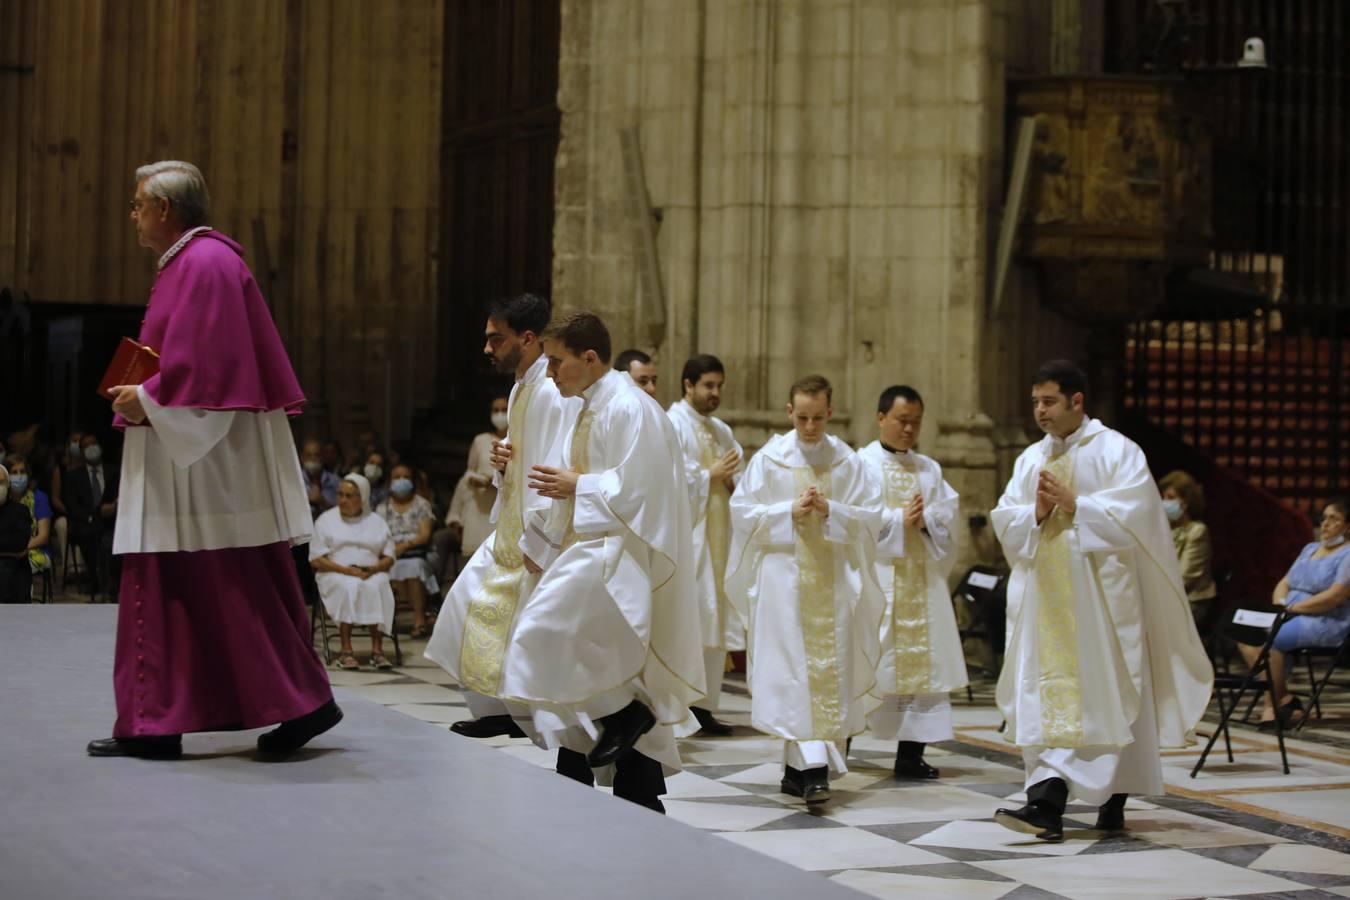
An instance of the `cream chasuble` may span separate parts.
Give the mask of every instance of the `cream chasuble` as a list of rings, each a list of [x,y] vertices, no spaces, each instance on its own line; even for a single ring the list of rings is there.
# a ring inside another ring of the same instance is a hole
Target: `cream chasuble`
[[[951,526],[959,510],[959,496],[943,478],[939,463],[916,452],[891,452],[875,441],[858,452],[882,485],[885,510],[876,554],[878,579],[888,598],[881,631],[881,660],[878,672],[877,693],[906,696],[947,693],[965,686],[968,680],[959,631],[952,606],[947,579],[956,556]],[[904,524],[905,510],[917,492],[924,496],[924,529]]]
[[[1113,792],[1148,792],[1161,786],[1157,747],[1185,747],[1208,703],[1213,673],[1191,617],[1158,491],[1138,445],[1090,418],[1064,441],[1049,436],[1023,453],[991,519],[1012,569],[1008,592],[1009,639],[996,699],[1008,722],[1007,738],[1025,749],[1029,771],[1055,771],[1067,779],[1075,796],[1097,803]],[[1035,508],[1036,487],[1041,470],[1047,469],[1077,494],[1077,510],[1072,518],[1058,508],[1038,525]]]
[[[572,469],[581,472],[575,496],[528,515],[520,547],[543,571],[537,586],[522,604],[508,650],[502,682],[502,698],[528,705],[540,743],[586,752],[600,732],[594,720],[636,698],[651,707],[660,724],[637,741],[637,750],[675,770],[680,766],[671,726],[687,718],[689,706],[702,698],[704,677],[684,469],[670,424],[661,407],[628,386],[627,375],[611,371],[584,393],[585,405],[564,451]]]
[[[876,580],[874,553],[881,517],[880,489],[855,452],[832,435],[805,450],[793,432],[776,436],[752,459],[731,500],[733,531],[726,586],[729,601],[748,624],[749,685],[752,696],[752,722],[757,729],[793,741],[840,741],[863,730],[869,692],[874,688],[881,618],[886,600]],[[798,495],[813,484],[829,501],[829,518],[812,514],[794,521],[790,510]],[[832,750],[830,762],[834,771],[845,771],[841,755]]]
[[[493,515],[497,527],[479,547],[451,586],[424,655],[447,670],[468,691],[488,697],[498,697],[504,654],[522,596],[527,595],[534,581],[524,569],[519,543],[528,510],[546,508],[548,501],[528,489],[526,475],[534,465],[559,465],[564,435],[575,419],[581,402],[562,398],[547,374],[547,359],[541,356],[513,388],[508,403],[508,434],[513,456],[501,478]],[[475,714],[505,713],[505,708],[487,710],[480,705]]]
[[[730,428],[718,418],[699,414],[688,402],[681,400],[671,405],[668,414],[677,434],[684,457],[693,518],[693,549],[698,562],[697,575],[699,587],[703,646],[734,651],[744,649],[744,631],[739,619],[728,606],[724,582],[731,535],[730,508],[731,493],[722,481],[713,482],[707,471],[731,450],[745,456]]]

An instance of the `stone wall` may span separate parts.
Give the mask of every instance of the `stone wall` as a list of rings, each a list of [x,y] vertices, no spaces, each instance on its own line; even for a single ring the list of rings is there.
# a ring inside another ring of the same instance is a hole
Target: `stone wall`
[[[590,308],[607,318],[618,348],[635,345],[654,353],[661,365],[663,401],[677,398],[679,366],[691,352],[716,353],[729,369],[722,414],[750,447],[789,426],[783,409],[789,384],[800,375],[820,371],[835,384],[836,431],[860,446],[875,437],[875,397],[889,384],[908,381],[924,394],[929,409],[921,448],[941,460],[969,515],[982,516],[998,497],[1012,457],[1029,438],[1024,373],[1042,353],[1075,353],[1080,336],[1040,308],[1035,271],[1015,267],[999,319],[988,316],[988,285],[1005,170],[1005,77],[1011,72],[1045,71],[1050,55],[1052,0],[564,0],[559,104],[564,115],[557,167],[554,296],[560,309]],[[649,202],[660,217],[656,245],[667,320],[662,326],[648,313],[620,141],[623,129],[637,129]],[[963,542],[967,558],[992,556],[997,550],[976,519],[976,533]]]

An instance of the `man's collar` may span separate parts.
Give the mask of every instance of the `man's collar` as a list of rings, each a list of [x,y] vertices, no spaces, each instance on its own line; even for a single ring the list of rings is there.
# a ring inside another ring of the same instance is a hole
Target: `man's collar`
[[[1090,417],[1085,415],[1083,420],[1079,427],[1062,439],[1049,434],[1050,444],[1048,449],[1051,456],[1057,456],[1071,449],[1081,442],[1088,432],[1091,424],[1094,420]]]
[[[547,376],[547,357],[541,353],[539,357],[530,365],[523,378],[518,379],[518,382],[524,384],[533,384],[540,381]]]

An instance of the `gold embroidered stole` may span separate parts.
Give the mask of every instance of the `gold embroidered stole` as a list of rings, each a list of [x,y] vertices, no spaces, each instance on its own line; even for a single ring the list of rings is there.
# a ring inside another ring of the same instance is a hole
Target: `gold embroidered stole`
[[[513,452],[502,478],[498,521],[491,550],[493,561],[484,577],[479,593],[469,604],[462,636],[459,677],[464,688],[489,696],[497,696],[506,645],[519,600],[520,586],[525,573],[519,543],[523,530],[522,505],[518,497],[524,488],[524,460],[522,436],[528,408],[535,388],[534,384],[523,384],[518,392],[509,412],[508,433],[512,440]]]
[[[591,409],[585,409],[579,417],[573,433],[569,456],[569,469],[580,474],[587,474],[589,469],[589,441],[595,414]],[[577,538],[574,530],[575,494],[566,500],[567,516],[567,527],[561,548],[566,549],[575,543]]]
[[[842,727],[839,661],[836,643],[834,551],[824,537],[822,518],[813,513],[796,520],[796,559],[799,575],[799,615],[803,633],[812,715],[812,739],[831,740],[838,738]],[[818,472],[807,466],[794,467],[794,499],[812,485],[828,500],[830,484],[829,469]]]
[[[893,598],[892,605],[892,631],[897,694],[904,696],[931,693],[931,649],[929,633],[927,573],[919,529],[904,524],[906,557],[894,560],[892,575]],[[888,509],[904,509],[922,489],[915,467],[890,458],[883,461],[884,479],[884,499]]]
[[[705,539],[709,548],[716,594],[718,623],[717,630],[719,641],[723,639],[725,634],[726,597],[724,589],[724,580],[729,548],[730,515],[729,506],[730,493],[722,480],[710,480],[709,490],[705,516]],[[712,426],[699,421],[696,426],[700,449],[700,465],[709,470],[720,458],[722,453]]]
[[[1081,688],[1079,674],[1075,599],[1071,571],[1071,547],[1072,517],[1057,507],[1043,522],[1034,564],[1037,593],[1037,641],[1043,745],[1048,747],[1075,748],[1083,745],[1083,727]],[[1068,450],[1050,461],[1045,469],[1064,485],[1073,488],[1073,450]]]

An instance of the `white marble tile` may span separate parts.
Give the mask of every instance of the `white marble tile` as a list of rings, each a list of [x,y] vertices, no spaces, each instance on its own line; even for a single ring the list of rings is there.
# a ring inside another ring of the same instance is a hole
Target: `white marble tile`
[[[731,804],[697,803],[672,799],[668,796],[662,799],[668,817],[700,829],[723,832],[728,831],[747,831],[793,815],[796,811],[787,807],[740,806]]]
[[[783,756],[783,741],[766,738],[711,739],[688,739],[678,742],[682,760],[691,765],[741,765],[775,761],[780,770]]]
[[[414,678],[424,682],[449,686],[459,692],[458,684],[450,674],[437,665],[412,668],[405,666],[395,670],[406,676]]]
[[[781,762],[760,764],[725,777],[720,781],[746,784],[761,785],[779,785],[783,774],[783,767]]]
[[[441,686],[423,683],[417,684],[397,684],[393,685],[379,684],[363,686],[358,693],[365,698],[385,705],[404,704],[457,702],[457,694]]]
[[[335,686],[344,687],[362,687],[397,680],[405,677],[397,672],[383,671],[361,671],[330,669],[329,674],[330,683]]]
[[[423,721],[440,724],[448,724],[470,718],[468,710],[462,707],[453,707],[424,704],[393,704],[389,708],[413,717]]]
[[[1013,831],[991,821],[953,821],[912,841],[915,846],[935,846],[999,852],[1035,854],[1064,857],[1079,854],[1096,842],[1100,836],[1098,832],[1066,826],[1064,841],[1057,843],[1041,841],[1030,835]],[[987,814],[992,816],[992,808]]]
[[[1310,873],[1341,876],[1350,876],[1350,855],[1344,854],[1318,847],[1290,843],[1273,846],[1249,867],[1253,869],[1289,872]]]
[[[1193,780],[1188,776],[1199,755],[1171,757],[1164,760],[1164,779],[1168,783],[1196,790],[1217,791],[1269,787],[1273,792],[1289,787],[1314,785],[1328,781],[1350,782],[1350,766],[1300,756],[1294,751],[1289,752],[1290,774],[1284,775],[1278,750],[1236,750],[1234,763],[1229,763],[1220,745],[1216,745],[1201,772]]]
[[[1343,828],[1350,828],[1350,789],[1337,789],[1333,790],[1280,792],[1242,794],[1239,798],[1242,802],[1317,821],[1331,824]]]
[[[828,805],[825,815],[831,819],[847,825],[856,826],[918,822],[945,821],[956,819],[991,818],[999,802],[996,798],[952,786],[926,785],[920,788],[889,790],[876,789],[850,795]]]
[[[830,880],[883,900],[914,900],[918,898],[971,898],[975,900],[997,900],[1018,887],[1015,882],[941,878],[918,875],[861,870],[851,870],[833,875]]]
[[[919,865],[950,862],[944,857],[861,830],[841,828],[811,828],[753,832],[726,832],[718,836],[748,848],[781,860],[797,867],[810,870],[826,870]]]
[[[751,793],[720,781],[687,771],[682,771],[666,778],[667,797],[714,797],[737,796],[752,796]]]
[[[1160,900],[1305,890],[1306,886],[1180,850],[1170,849],[1087,856],[1068,859],[1022,859],[979,862],[979,867],[1053,893],[1082,900],[1124,900],[1130,898]]]
[[[1285,839],[1176,810],[1156,808],[1126,815],[1127,833],[1162,846],[1189,849],[1283,843]]]

